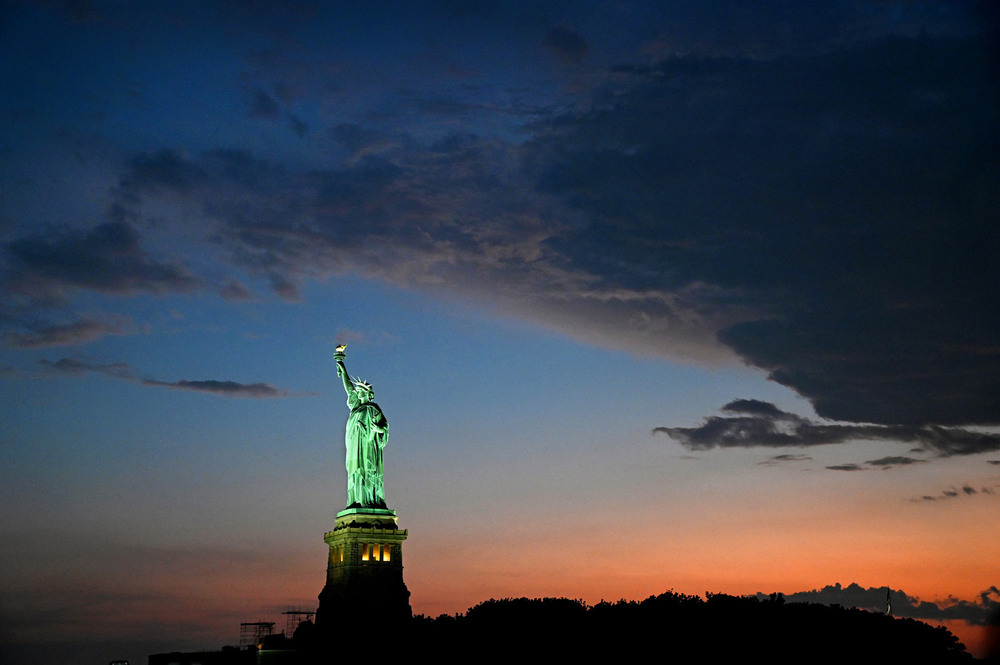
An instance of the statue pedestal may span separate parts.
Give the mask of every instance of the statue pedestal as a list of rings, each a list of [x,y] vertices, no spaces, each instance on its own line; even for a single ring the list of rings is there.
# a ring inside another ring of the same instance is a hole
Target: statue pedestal
[[[316,617],[316,627],[323,635],[332,636],[344,628],[400,625],[410,620],[413,614],[408,600],[410,594],[403,581],[402,544],[407,537],[407,530],[399,530],[395,511],[375,508],[350,508],[338,512],[334,529],[324,535],[324,540],[329,546],[329,553],[326,584],[319,596],[319,607]]]

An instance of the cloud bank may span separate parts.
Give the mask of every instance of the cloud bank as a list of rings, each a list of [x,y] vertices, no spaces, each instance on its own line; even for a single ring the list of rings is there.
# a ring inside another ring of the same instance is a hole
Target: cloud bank
[[[308,108],[339,108],[345,96],[329,82],[330,66],[268,51],[254,54],[239,85],[239,122],[272,123],[290,116],[322,159],[297,161],[218,145],[198,150],[168,143],[125,159],[104,218],[10,238],[2,247],[7,310],[20,312],[4,338],[12,347],[42,346],[60,337],[43,313],[62,312],[62,321],[81,319],[71,300],[80,291],[123,297],[215,291],[230,301],[248,300],[261,284],[285,301],[300,300],[305,282],[349,273],[447,297],[461,297],[604,347],[707,365],[745,361],[809,400],[820,417],[854,425],[825,426],[746,414],[743,422],[710,418],[702,429],[671,428],[688,447],[804,445],[862,437],[904,439],[943,455],[995,449],[996,439],[953,427],[1000,424],[1000,261],[1000,97],[987,33],[976,33],[972,7],[958,3],[929,17],[924,3],[898,8],[891,31],[888,10],[840,4],[819,16],[784,9],[796,31],[782,38],[768,27],[768,48],[731,47],[717,10],[695,10],[681,18],[674,48],[654,39],[608,66],[585,28],[554,21],[540,29],[530,47],[563,63],[559,90],[531,95],[506,88],[500,96],[473,72],[449,66],[379,91],[379,103],[364,112],[298,116]],[[772,24],[765,9],[751,10],[744,19],[763,29]],[[685,41],[696,26],[721,26],[702,41]],[[102,332],[93,325],[74,338],[83,343]]]
[[[921,451],[943,457],[981,453],[1000,449],[1000,434],[953,427],[896,425],[822,423],[782,411],[772,404],[758,400],[741,399],[722,406],[722,411],[732,415],[707,417],[698,427],[656,427],[651,431],[664,434],[690,450],[707,450],[717,448],[787,447],[805,447],[843,443],[861,440],[890,441],[914,445]],[[925,460],[902,456],[891,456],[868,461],[867,466],[887,467],[920,463]],[[852,464],[826,467],[837,470],[862,470],[862,466]]]

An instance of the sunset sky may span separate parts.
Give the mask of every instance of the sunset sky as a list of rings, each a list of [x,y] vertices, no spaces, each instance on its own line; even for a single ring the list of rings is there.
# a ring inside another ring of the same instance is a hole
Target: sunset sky
[[[403,573],[416,614],[456,613],[490,597],[563,596],[594,602],[662,593],[817,593],[800,597],[846,604],[850,589],[893,589],[897,613],[946,623],[980,654],[986,616],[1000,607],[1000,34],[994,4],[974,1],[441,2],[152,2],[47,0],[0,6],[0,578],[0,662],[95,662],[235,644],[241,621],[281,621],[288,607],[314,609],[325,578],[325,533],[346,500],[343,431],[348,411],[332,357],[337,342],[347,342],[347,370],[370,382],[392,428],[386,454],[386,496],[408,536]]]

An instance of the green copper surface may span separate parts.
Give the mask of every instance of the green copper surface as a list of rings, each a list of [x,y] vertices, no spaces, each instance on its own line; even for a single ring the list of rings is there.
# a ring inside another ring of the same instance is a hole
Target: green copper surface
[[[345,366],[344,345],[340,345],[335,354],[338,375],[342,380],[347,396],[347,404],[350,410],[345,432],[347,481],[348,494],[347,507],[386,508],[383,481],[383,450],[388,440],[388,423],[380,408],[373,400],[374,392],[370,384],[359,379],[350,377]]]

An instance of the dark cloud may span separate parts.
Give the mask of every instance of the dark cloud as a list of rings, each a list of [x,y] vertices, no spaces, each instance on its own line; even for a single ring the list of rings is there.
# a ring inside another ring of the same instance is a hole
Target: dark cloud
[[[879,459],[867,461],[866,464],[873,466],[889,467],[910,465],[924,463],[927,461],[903,456],[888,456]]]
[[[994,294],[1000,267],[992,258],[1000,249],[1000,152],[998,102],[987,59],[976,42],[922,39],[894,40],[808,57],[759,61],[676,57],[631,72],[634,85],[596,104],[596,110],[567,120],[537,143],[540,187],[572,203],[587,221],[556,241],[576,265],[627,288],[707,283],[751,309],[746,319],[719,329],[719,339],[773,379],[809,398],[821,416],[844,421],[910,425],[996,423],[1000,405],[1000,311]]]
[[[25,332],[7,332],[3,334],[3,340],[6,345],[15,348],[26,349],[85,344],[107,335],[125,335],[135,333],[136,329],[130,320],[124,317],[113,316],[100,319],[84,317],[68,323],[52,324],[40,324]]]
[[[934,426],[827,424],[815,422],[797,415],[781,411],[772,404],[755,400],[738,400],[724,406],[725,411],[754,414],[729,417],[710,416],[699,427],[656,427],[652,432],[665,434],[690,450],[706,450],[715,448],[770,447],[802,447],[843,443],[862,440],[877,440],[916,444],[919,450],[934,453],[942,457],[971,454],[1000,449],[1000,434]],[[917,463],[921,461],[910,457],[887,457],[869,461],[867,465],[884,467]],[[864,468],[854,464],[828,467],[839,470],[857,470]]]
[[[279,389],[272,385],[263,383],[244,384],[232,381],[202,380],[182,380],[175,382],[167,382],[148,379],[139,380],[142,385],[164,387],[173,389],[208,393],[230,397],[239,397],[262,398],[294,396],[293,394]]]
[[[122,363],[105,364],[93,363],[75,358],[63,358],[56,361],[40,360],[39,364],[51,371],[66,375],[78,375],[88,373],[96,373],[137,383],[141,385],[214,394],[229,397],[260,398],[287,397],[302,396],[302,393],[293,393],[266,383],[256,383],[248,384],[231,381],[207,380],[181,380],[173,382],[138,377],[129,365]]]
[[[891,590],[886,587],[874,587],[864,588],[855,583],[843,587],[839,583],[817,590],[784,594],[786,602],[813,603],[859,608],[875,612],[885,612],[888,593],[894,616],[928,620],[961,620],[973,625],[983,626],[991,624],[991,618],[1000,608],[1000,589],[992,586],[980,593],[978,599],[970,601],[951,597],[940,603],[922,601],[899,590]],[[767,598],[767,594],[757,593],[758,598]]]
[[[924,495],[914,500],[932,502],[947,499],[952,499],[967,496],[971,496],[979,494],[994,495],[997,486],[987,486],[976,488],[969,484],[965,484],[958,488],[954,488],[947,489],[936,495]]]
[[[721,410],[727,412],[755,416],[768,417],[778,419],[783,419],[790,415],[779,410],[774,404],[754,399],[737,399],[723,406]]]
[[[249,117],[253,118],[276,119],[280,116],[280,109],[277,101],[268,93],[261,89],[257,88],[252,90],[249,102]]]
[[[568,64],[578,64],[586,57],[588,50],[588,43],[582,36],[565,26],[557,26],[548,31],[543,43],[564,62]]]
[[[41,300],[60,300],[68,289],[87,289],[108,294],[127,295],[139,293],[164,294],[170,292],[191,292],[199,287],[199,281],[180,264],[159,262],[151,258],[141,247],[139,233],[127,223],[109,222],[84,231],[76,230],[55,231],[45,235],[34,235],[9,242],[5,247],[9,260],[11,290]]]
[[[857,471],[866,470],[862,466],[855,464],[843,464],[839,465],[831,465],[824,467],[829,470],[850,471]]]
[[[811,461],[813,458],[807,455],[795,454],[781,454],[770,457],[766,460],[760,462],[757,464],[767,466],[779,464],[779,463],[792,462]]]
[[[778,461],[805,461],[813,459],[806,455],[792,454],[784,454],[773,456],[771,459]]]
[[[487,298],[497,307],[570,331],[585,340],[661,354],[668,338],[670,352],[716,361],[729,356],[709,332],[730,317],[724,301],[715,308],[716,291],[708,285],[693,285],[674,292],[661,288],[625,289],[579,270],[546,243],[564,229],[559,203],[526,188],[517,153],[502,144],[472,136],[456,136],[429,146],[417,146],[401,137],[388,156],[386,140],[352,126],[340,126],[335,137],[351,154],[340,170],[294,172],[235,151],[213,151],[191,158],[176,153],[157,159],[170,169],[124,174],[117,204],[132,218],[142,218],[144,208],[166,202],[201,210],[212,230],[213,248],[228,253],[229,263],[269,283],[278,295],[287,300],[301,299],[300,286],[305,280],[351,271],[411,288]],[[160,182],[184,182],[193,173],[202,174],[187,191]]]
[[[649,52],[662,55],[689,54],[704,56],[746,57],[756,59],[823,53],[883,38],[887,35],[914,37],[924,33],[939,36],[966,35],[977,30],[976,16],[969,11],[974,2],[936,2],[932,0],[863,3],[836,2],[808,5],[780,0],[765,0],[748,4],[739,0],[719,0],[687,5],[680,12],[676,6],[655,22],[656,29],[646,47]]]
[[[207,175],[206,171],[183,156],[180,152],[170,149],[161,149],[154,152],[140,154],[133,159],[122,179],[120,191],[126,194],[128,203],[138,202],[137,194],[165,191],[172,191],[183,194],[189,192],[198,185],[203,183]]]
[[[732,445],[798,446],[865,438],[912,441],[944,455],[995,449],[996,437],[940,425],[997,424],[1000,414],[1000,306],[994,292],[1000,280],[1000,104],[987,53],[961,30],[931,28],[922,36],[867,41],[827,35],[822,50],[784,50],[785,58],[679,55],[617,67],[572,107],[538,108],[523,118],[518,142],[461,133],[408,134],[391,123],[343,124],[319,133],[344,160],[314,169],[283,167],[228,149],[193,155],[167,149],[135,158],[122,178],[107,230],[126,232],[155,221],[148,211],[165,202],[196,211],[213,247],[232,266],[268,283],[280,298],[297,300],[306,281],[348,272],[434,293],[465,295],[588,342],[644,354],[716,363],[742,359],[809,399],[820,416],[854,426],[769,420],[752,399],[732,405],[737,418],[709,418],[702,428],[673,429],[692,448]],[[194,288],[194,278],[178,266],[139,255],[105,271],[90,236],[63,234],[62,239],[19,241],[7,247],[23,280],[43,280],[50,292],[69,284],[106,292],[161,292]],[[581,57],[587,42],[571,31],[552,33],[550,47]],[[804,10],[791,19],[839,29],[871,18],[866,9],[853,17],[815,20]],[[79,256],[44,261],[70,243],[85,249]],[[442,107],[439,114],[460,118],[467,111]]]

